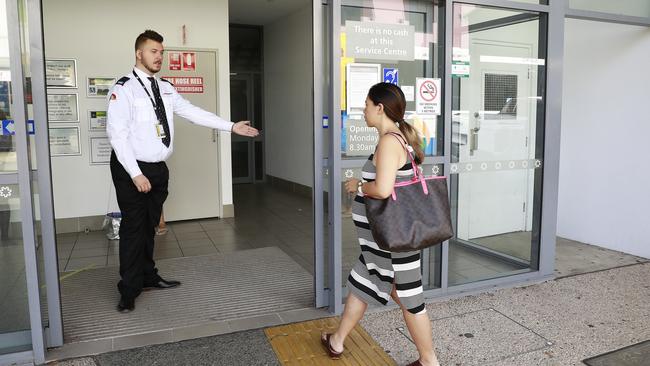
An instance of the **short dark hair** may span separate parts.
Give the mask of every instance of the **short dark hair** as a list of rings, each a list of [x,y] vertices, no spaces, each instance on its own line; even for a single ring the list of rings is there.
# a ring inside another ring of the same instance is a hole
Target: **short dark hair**
[[[163,43],[163,36],[153,30],[147,29],[136,38],[135,44],[135,48],[136,52],[148,39],[161,43]]]

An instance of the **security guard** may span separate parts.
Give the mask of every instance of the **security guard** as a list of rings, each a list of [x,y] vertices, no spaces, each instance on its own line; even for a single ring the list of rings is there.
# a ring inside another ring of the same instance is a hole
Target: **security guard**
[[[252,137],[258,136],[258,130],[250,126],[249,120],[233,123],[195,106],[179,95],[171,83],[154,75],[160,71],[164,52],[162,36],[155,31],[147,30],[137,37],[135,44],[136,65],[134,69],[116,83],[110,93],[107,111],[107,133],[113,149],[110,162],[110,168],[119,206],[122,213],[119,250],[121,280],[118,285],[121,296],[118,306],[120,312],[132,311],[135,306],[135,299],[143,289],[164,289],[179,286],[179,281],[165,280],[158,275],[153,258],[155,229],[160,217],[163,204],[168,194],[169,171],[165,163],[173,151],[174,134],[173,115],[175,113],[199,125]]]

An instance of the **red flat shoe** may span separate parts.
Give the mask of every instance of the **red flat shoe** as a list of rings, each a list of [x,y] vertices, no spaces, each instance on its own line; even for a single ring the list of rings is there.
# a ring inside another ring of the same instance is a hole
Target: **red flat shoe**
[[[343,351],[339,352],[335,351],[331,346],[330,339],[332,334],[324,333],[326,334],[321,334],[321,342],[327,351],[330,358],[334,360],[336,360],[340,359],[341,355],[342,355]]]
[[[412,363],[407,366],[424,366],[418,361],[420,360],[417,360]]]

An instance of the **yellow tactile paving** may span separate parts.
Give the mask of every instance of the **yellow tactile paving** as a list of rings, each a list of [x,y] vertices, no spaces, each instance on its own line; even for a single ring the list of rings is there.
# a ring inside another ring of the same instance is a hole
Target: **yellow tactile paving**
[[[320,334],[324,331],[333,332],[339,323],[337,318],[322,319],[274,327],[265,329],[265,333],[275,352],[281,364],[287,366],[311,365],[318,366],[324,365],[347,366],[364,366],[368,365],[377,366],[396,365],[395,361],[374,341],[360,325],[356,326],[346,340],[344,352],[340,360],[331,360],[328,356],[326,351],[320,342]]]

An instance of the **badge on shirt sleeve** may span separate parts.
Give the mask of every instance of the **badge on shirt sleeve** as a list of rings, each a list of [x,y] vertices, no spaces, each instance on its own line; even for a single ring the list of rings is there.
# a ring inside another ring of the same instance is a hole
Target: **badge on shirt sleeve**
[[[117,99],[117,95],[114,93],[112,93],[110,99],[112,101]]]

